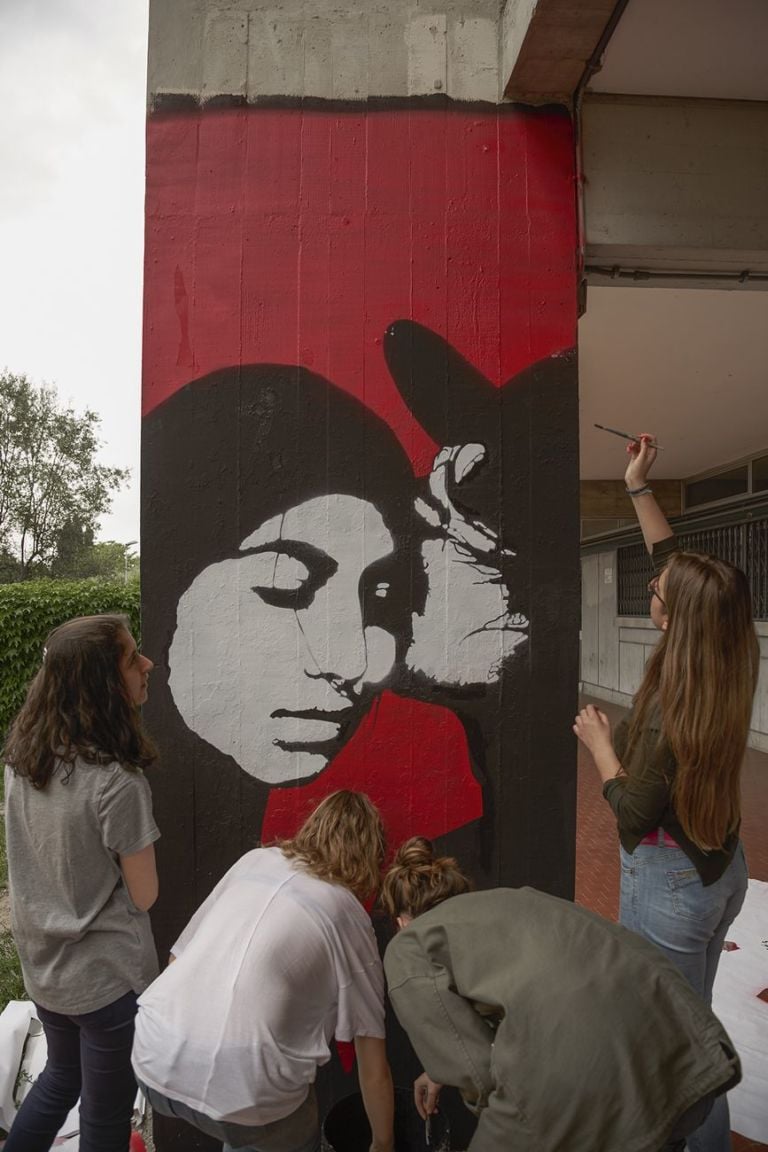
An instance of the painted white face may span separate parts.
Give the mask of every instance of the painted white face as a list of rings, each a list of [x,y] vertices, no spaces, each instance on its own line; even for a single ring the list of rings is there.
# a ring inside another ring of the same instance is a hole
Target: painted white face
[[[207,566],[178,601],[177,626],[170,649],[170,686],[175,704],[188,727],[222,752],[232,756],[247,773],[269,783],[297,782],[321,771],[338,749],[346,732],[365,706],[368,690],[386,679],[395,664],[395,636],[380,626],[363,626],[364,595],[386,600],[390,586],[375,566],[393,553],[393,539],[374,505],[352,496],[333,494],[309,500],[264,523],[240,543],[238,556]]]

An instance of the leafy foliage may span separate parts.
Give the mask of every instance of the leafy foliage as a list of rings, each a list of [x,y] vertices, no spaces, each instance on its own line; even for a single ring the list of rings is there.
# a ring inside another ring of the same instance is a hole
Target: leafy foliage
[[[133,634],[139,639],[140,615],[138,581],[122,582],[91,580],[73,582],[60,580],[44,580],[0,586],[0,736],[4,735],[10,722],[23,703],[27,687],[40,665],[45,638],[53,628],[75,616],[114,612],[126,614],[131,621]]]
[[[34,386],[25,375],[15,375],[6,371],[0,374],[0,544],[18,558],[21,580],[35,575],[35,566],[48,565],[55,555],[60,536],[68,521],[74,520],[84,529],[93,529],[111,502],[111,493],[127,479],[128,472],[97,463],[99,416],[88,408],[81,414],[61,405],[55,388],[47,385]]]
[[[11,933],[0,929],[0,1011],[9,1001],[27,999],[19,959]]]

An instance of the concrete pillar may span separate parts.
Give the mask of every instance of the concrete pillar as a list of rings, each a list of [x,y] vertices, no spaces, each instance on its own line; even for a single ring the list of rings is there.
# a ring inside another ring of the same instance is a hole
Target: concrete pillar
[[[438,4],[428,15],[418,3],[245,2],[233,6],[194,0],[153,0],[150,33],[144,377],[143,540],[144,643],[157,662],[148,717],[164,759],[152,781],[160,825],[163,892],[154,923],[164,950],[227,867],[259,841],[290,834],[319,798],[340,786],[364,789],[381,808],[393,844],[421,832],[458,857],[480,885],[531,884],[568,897],[574,888],[575,755],[570,726],[576,702],[579,620],[575,221],[572,128],[564,111],[513,107],[502,100],[498,0]],[[405,1056],[395,1054],[398,1083],[411,1075]],[[342,1075],[333,1092],[352,1090]]]

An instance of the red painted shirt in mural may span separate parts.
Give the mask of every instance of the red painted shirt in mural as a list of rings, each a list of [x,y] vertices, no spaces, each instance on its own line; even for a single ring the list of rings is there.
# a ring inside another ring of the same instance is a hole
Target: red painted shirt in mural
[[[434,840],[482,816],[482,789],[472,772],[464,729],[455,715],[449,709],[405,699],[386,691],[379,697],[351,740],[322,774],[304,786],[271,790],[261,831],[264,842],[293,835],[319,801],[337,788],[364,791],[381,811],[391,846],[401,844],[417,826],[422,834]]]

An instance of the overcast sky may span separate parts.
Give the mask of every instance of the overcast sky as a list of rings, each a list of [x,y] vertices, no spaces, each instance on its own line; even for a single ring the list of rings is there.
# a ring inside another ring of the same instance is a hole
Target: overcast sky
[[[103,518],[99,538],[134,542],[139,533],[139,452],[146,50],[148,0],[0,0],[0,291],[0,367],[57,385],[61,397],[79,410],[90,407],[100,414],[104,462],[131,468],[131,485],[115,497],[111,513]]]

